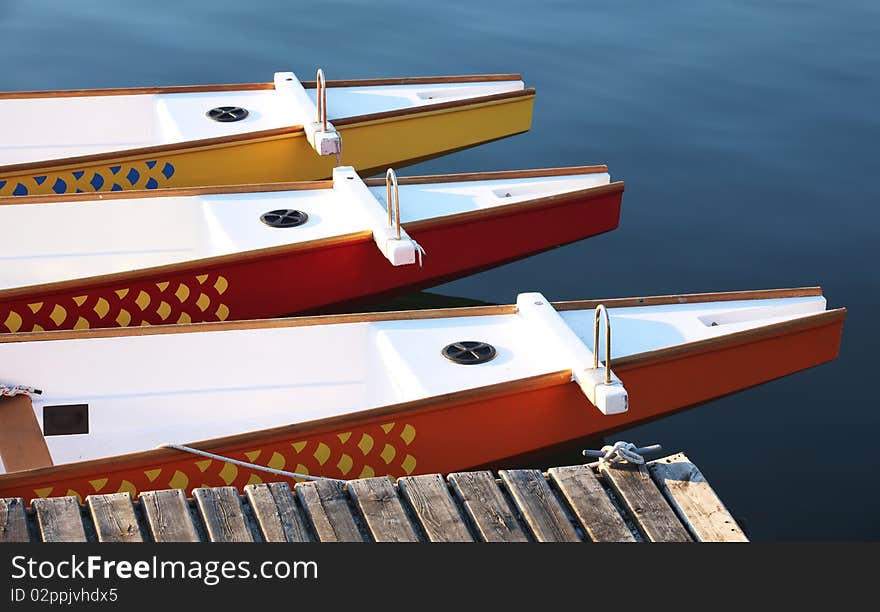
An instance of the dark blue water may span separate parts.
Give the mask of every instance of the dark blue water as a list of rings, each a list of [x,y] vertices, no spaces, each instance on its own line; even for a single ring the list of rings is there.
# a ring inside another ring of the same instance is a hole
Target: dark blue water
[[[880,4],[873,0],[843,2],[718,0],[714,2],[459,1],[289,2],[77,2],[2,0],[0,8],[0,90],[269,81],[274,71],[292,70],[306,77],[320,64],[331,79],[518,71],[538,91],[532,132],[426,163],[405,172],[446,172],[607,163],[614,178],[627,181],[621,227],[612,233],[437,288],[442,293],[499,302],[513,301],[517,292],[537,290],[556,300],[653,294],[823,285],[831,307],[849,307],[839,360],[616,436],[688,452],[754,540],[880,540],[880,405],[875,398],[880,306],[880,210],[880,154]],[[578,462],[578,455],[545,457],[541,464]]]

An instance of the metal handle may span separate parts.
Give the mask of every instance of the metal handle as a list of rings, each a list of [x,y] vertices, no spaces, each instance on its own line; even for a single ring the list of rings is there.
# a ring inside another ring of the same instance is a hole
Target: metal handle
[[[396,237],[399,241],[401,237],[399,201],[398,183],[396,173],[392,168],[388,168],[386,175],[386,179],[388,219],[388,227],[395,226]],[[392,207],[392,186],[393,188],[393,210]]]
[[[327,114],[326,91],[326,84],[324,74],[322,69],[318,68],[316,77],[317,87],[317,121],[322,123],[323,131],[327,132]]]
[[[594,329],[594,369],[599,368],[599,359],[598,355],[599,347],[599,331],[600,317],[603,312],[605,316],[606,328],[605,375],[605,384],[611,384],[611,378],[610,360],[611,356],[611,331],[610,318],[607,310],[604,304],[600,304],[595,308]]]

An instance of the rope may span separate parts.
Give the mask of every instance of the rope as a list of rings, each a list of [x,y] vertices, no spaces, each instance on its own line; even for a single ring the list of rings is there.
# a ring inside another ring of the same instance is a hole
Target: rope
[[[643,465],[646,459],[641,455],[651,452],[659,451],[662,447],[659,445],[651,445],[644,447],[637,447],[632,443],[624,441],[618,441],[611,445],[605,445],[599,451],[591,450],[584,450],[583,454],[587,456],[599,458],[599,465],[626,462],[636,465]]]
[[[182,445],[167,443],[158,446],[157,448],[168,448],[190,453],[208,458],[233,464],[242,467],[262,471],[289,478],[296,478],[312,480],[319,480],[346,483],[345,480],[317,476],[280,470],[269,467],[242,461]]]
[[[21,385],[8,385],[0,383],[0,396],[8,396],[8,397],[20,395],[25,395],[29,396],[42,394],[42,390],[32,387]]]
[[[416,250],[418,256],[419,266],[421,269],[423,266],[423,256],[426,256],[426,252],[422,246],[417,242],[411,238],[410,239]]]

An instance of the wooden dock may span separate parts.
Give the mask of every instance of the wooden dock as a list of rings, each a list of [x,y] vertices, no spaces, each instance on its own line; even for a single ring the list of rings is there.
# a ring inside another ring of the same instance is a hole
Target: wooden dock
[[[491,542],[542,541],[746,541],[745,535],[697,468],[681,453],[641,465],[618,464],[609,466],[583,465],[552,468],[545,473],[529,469],[469,472],[402,477],[395,482],[386,477],[346,481],[313,481],[297,483],[293,489],[286,483],[248,485],[241,495],[234,487],[194,488],[191,500],[179,489],[143,492],[134,502],[128,493],[92,495],[81,505],[75,497],[35,498],[28,507],[22,498],[0,499],[0,542],[140,542],[201,541],[205,542],[254,541],[283,542],[487,541]]]

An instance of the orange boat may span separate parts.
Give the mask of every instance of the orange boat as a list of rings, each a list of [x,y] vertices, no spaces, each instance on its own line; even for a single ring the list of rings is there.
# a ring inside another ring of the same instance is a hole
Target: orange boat
[[[31,498],[155,489],[246,484],[300,475],[345,478],[463,470],[626,428],[837,358],[845,309],[828,310],[820,288],[808,288],[551,303],[538,293],[519,294],[516,305],[137,328],[25,333],[0,336],[0,459],[0,497]]]

